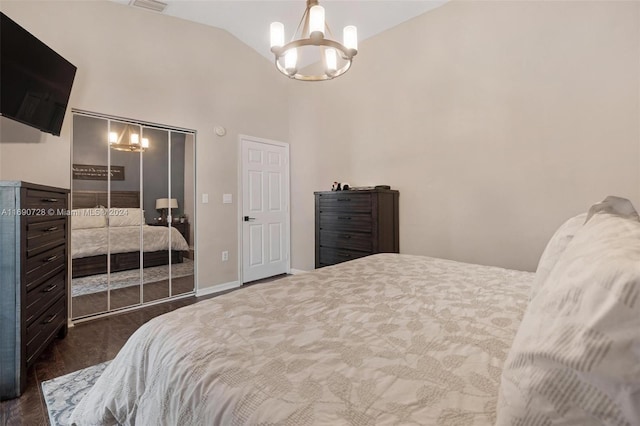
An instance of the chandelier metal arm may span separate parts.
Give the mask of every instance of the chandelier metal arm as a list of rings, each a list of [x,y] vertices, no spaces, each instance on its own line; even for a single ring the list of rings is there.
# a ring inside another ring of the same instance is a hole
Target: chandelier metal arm
[[[284,55],[289,50],[295,48],[306,46],[323,46],[336,49],[340,52],[343,59],[350,60],[358,53],[356,49],[349,49],[340,43],[336,42],[336,41],[320,37],[312,37],[310,38],[300,39],[292,41],[280,47],[272,47],[271,50],[276,56],[276,60]]]
[[[350,61],[346,63],[346,65],[341,68],[330,74],[318,75],[307,75],[299,73],[290,74],[277,60],[275,63],[278,70],[283,74],[287,76],[292,79],[303,81],[313,82],[318,81],[325,81],[333,79],[340,76],[345,73],[350,69],[351,63]]]
[[[275,63],[278,70],[282,73],[293,79],[304,81],[324,81],[333,79],[347,72],[351,66],[353,56],[357,55],[357,50],[347,48],[338,42],[320,37],[311,37],[313,38],[301,39],[292,41],[281,47],[274,47],[270,49],[275,54]],[[331,73],[327,73],[323,75],[307,75],[296,72],[290,73],[282,66],[279,60],[285,55],[288,50],[304,46],[323,46],[336,49],[344,60],[347,61],[344,66]]]

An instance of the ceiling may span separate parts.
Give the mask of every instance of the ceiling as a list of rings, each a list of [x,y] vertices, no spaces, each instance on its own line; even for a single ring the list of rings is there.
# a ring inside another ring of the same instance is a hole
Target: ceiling
[[[248,1],[244,0],[162,0],[169,5],[161,13],[171,16],[223,29],[227,31],[268,59],[273,59],[269,44],[269,24],[274,21],[282,22],[285,26],[285,38],[290,39],[298,25],[306,5],[306,0],[287,0],[283,1],[261,0]],[[325,8],[327,22],[338,41],[342,41],[342,28],[347,25],[357,25],[359,42],[395,26],[412,18],[444,4],[448,0],[361,0],[357,1],[321,0],[320,4]],[[131,7],[132,0],[111,0]]]

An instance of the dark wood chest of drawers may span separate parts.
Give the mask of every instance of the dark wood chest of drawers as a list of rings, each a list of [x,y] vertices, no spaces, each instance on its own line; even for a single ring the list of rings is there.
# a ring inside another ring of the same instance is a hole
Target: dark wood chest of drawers
[[[376,253],[386,252],[399,253],[399,225],[398,210],[399,192],[394,190],[382,190],[355,191],[315,192],[315,264],[316,268],[343,262]]]
[[[0,400],[17,397],[25,390],[27,371],[46,347],[57,336],[64,337],[67,331],[68,245],[68,190],[16,181],[0,181]]]

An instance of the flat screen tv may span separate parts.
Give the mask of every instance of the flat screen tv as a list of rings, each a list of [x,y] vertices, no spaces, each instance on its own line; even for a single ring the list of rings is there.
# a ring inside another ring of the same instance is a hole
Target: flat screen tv
[[[77,68],[0,11],[0,115],[28,125],[54,135],[59,136]]]

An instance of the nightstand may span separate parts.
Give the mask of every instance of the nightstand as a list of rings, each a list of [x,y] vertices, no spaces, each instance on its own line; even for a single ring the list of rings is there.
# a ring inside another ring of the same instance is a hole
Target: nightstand
[[[189,240],[190,230],[190,223],[188,222],[173,222],[172,221],[171,226],[177,229],[185,239],[188,245],[189,243],[190,245],[190,238]],[[167,224],[165,223],[150,223],[147,225],[154,226],[167,226]]]

